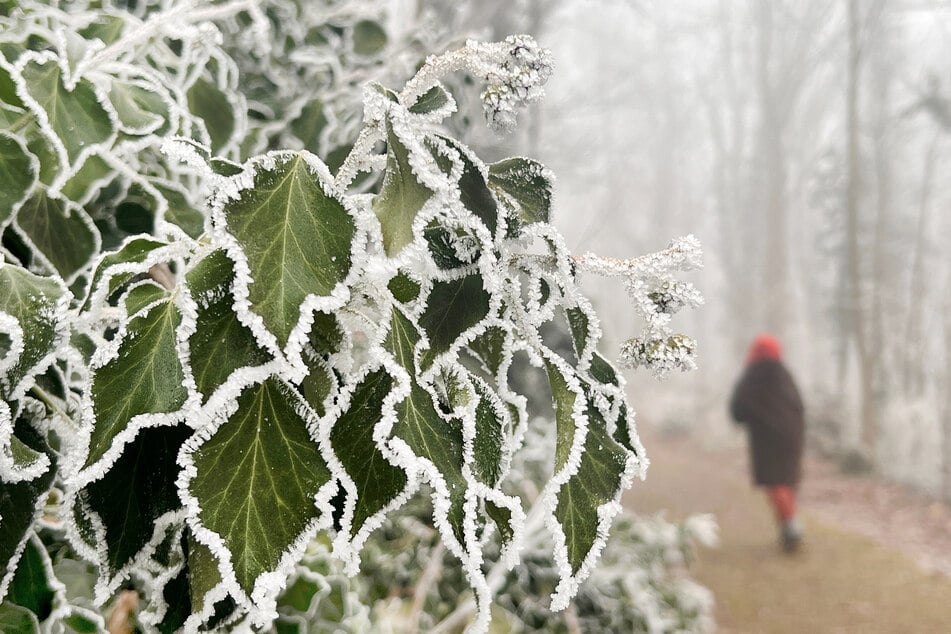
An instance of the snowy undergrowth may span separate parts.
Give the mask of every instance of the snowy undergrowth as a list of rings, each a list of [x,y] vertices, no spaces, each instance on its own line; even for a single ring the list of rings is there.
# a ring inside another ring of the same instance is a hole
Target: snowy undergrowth
[[[487,165],[441,124],[456,106],[442,78],[463,70],[480,81],[488,126],[509,130],[519,107],[538,98],[551,71],[551,55],[526,35],[491,44],[477,42],[426,60],[399,93],[375,81],[398,73],[406,59],[372,2],[234,1],[219,3],[141,2],[132,10],[105,2],[0,5],[0,220],[4,256],[0,269],[0,542],[4,628],[101,632],[103,611],[123,588],[135,587],[143,599],[135,617],[147,631],[269,630],[300,574],[314,543],[324,543],[351,576],[358,572],[369,539],[413,500],[428,499],[431,523],[473,596],[471,632],[487,630],[498,576],[519,563],[527,531],[547,530],[553,576],[551,610],[563,610],[596,567],[624,491],[647,467],[620,376],[598,350],[598,318],[575,282],[578,270],[623,277],[646,329],[621,350],[622,363],[665,371],[692,366],[693,341],[670,330],[670,314],[701,301],[694,288],[675,279],[676,271],[699,265],[699,246],[689,237],[656,254],[626,261],[572,255],[550,221],[553,175],[537,161],[519,156]],[[524,355],[548,377],[555,413],[553,450],[539,495],[527,502],[514,493],[525,476],[511,469],[529,427],[526,400],[509,382],[514,355]],[[78,592],[58,572],[81,559],[96,567],[95,587]],[[568,352],[549,348],[538,331],[557,318],[568,321],[573,346]]]

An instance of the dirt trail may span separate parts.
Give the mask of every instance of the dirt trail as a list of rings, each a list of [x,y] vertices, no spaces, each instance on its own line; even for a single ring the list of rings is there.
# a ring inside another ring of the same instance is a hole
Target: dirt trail
[[[718,632],[752,634],[859,634],[951,634],[951,578],[937,571],[945,567],[937,563],[931,572],[921,565],[931,548],[935,560],[951,555],[939,538],[951,539],[951,529],[924,543],[912,502],[903,503],[904,521],[874,520],[886,507],[880,507],[883,496],[896,495],[893,490],[837,475],[830,469],[808,464],[803,489],[804,549],[794,557],[781,554],[773,521],[762,493],[750,487],[744,448],[705,450],[691,440],[646,434],[643,438],[652,462],[647,482],[637,483],[624,500],[628,507],[645,514],[667,509],[669,519],[678,519],[692,513],[709,512],[716,514],[722,535],[720,548],[702,551],[692,574],[716,594]],[[934,505],[921,508],[936,522],[944,522],[946,509],[936,511]],[[816,479],[809,483],[810,467]]]

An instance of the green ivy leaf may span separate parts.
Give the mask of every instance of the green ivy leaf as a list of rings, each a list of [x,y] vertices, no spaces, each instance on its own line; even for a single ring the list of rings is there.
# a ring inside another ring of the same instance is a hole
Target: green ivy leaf
[[[368,57],[379,54],[386,46],[388,40],[386,32],[377,22],[370,20],[361,20],[354,25],[353,32],[353,51],[359,55]]]
[[[28,200],[23,203],[16,216],[16,224],[28,240],[61,276],[68,281],[83,270],[98,252],[100,243],[99,233],[83,209],[75,205],[66,199],[52,196],[45,188],[38,188]]]
[[[175,481],[179,471],[176,461],[180,447],[191,434],[191,429],[183,425],[150,428],[141,430],[103,477],[87,486],[83,493],[86,505],[98,515],[105,529],[105,542],[106,564],[111,576],[123,569],[151,542],[156,521],[165,514],[180,507]]]
[[[250,596],[258,576],[275,569],[282,556],[321,515],[315,501],[319,490],[330,480],[330,473],[308,429],[308,425],[298,412],[300,399],[293,390],[278,380],[272,378],[246,388],[237,399],[237,410],[205,441],[191,455],[196,472],[188,484],[188,491],[198,502],[198,518],[203,526],[219,535],[230,552],[236,580],[242,589]]]
[[[78,612],[73,608],[74,612],[60,620],[64,629],[63,634],[100,634],[105,630],[101,617],[97,620],[91,615],[83,614]]]
[[[49,557],[38,538],[34,537],[28,540],[7,592],[7,600],[29,610],[36,615],[39,621],[45,621],[52,611],[55,593],[47,576],[46,567],[49,563]]]
[[[588,316],[581,308],[573,307],[565,310],[573,343],[577,358],[581,359],[586,351],[593,343],[590,341],[591,335]]]
[[[163,127],[167,129],[167,122],[170,116],[168,105],[153,85],[148,87],[140,82],[113,80],[109,94],[112,105],[116,111],[121,129],[128,134],[141,135],[152,133],[163,134]]]
[[[241,192],[240,197],[225,204],[222,213],[229,232],[237,241],[246,258],[252,279],[248,291],[253,310],[262,318],[266,327],[276,336],[280,346],[285,346],[300,317],[302,303],[310,296],[328,296],[348,275],[351,265],[351,245],[355,232],[354,220],[335,194],[329,193],[329,175],[314,166],[315,159],[308,152],[278,157],[273,167],[258,166],[252,187]]]
[[[98,13],[88,25],[79,30],[79,34],[88,40],[98,39],[107,45],[112,43],[120,37],[127,23],[121,16]]]
[[[142,414],[167,414],[177,412],[185,402],[188,393],[183,385],[184,375],[177,355],[175,330],[182,319],[173,302],[168,301],[155,306],[142,315],[132,318],[128,323],[125,336],[119,344],[117,355],[95,370],[89,392],[95,422],[91,431],[89,455],[85,463],[86,468],[100,460],[111,447],[116,436],[127,428],[132,419]]]
[[[507,337],[506,331],[497,326],[492,326],[469,342],[468,347],[483,364],[492,376],[497,376],[505,357],[505,353]]]
[[[508,508],[496,504],[489,500],[485,500],[485,513],[492,519],[499,530],[503,544],[507,544],[511,542],[515,534],[512,525],[512,511]]]
[[[414,350],[420,339],[418,328],[399,310],[392,310],[391,327],[384,342],[384,348],[408,371],[411,378],[410,394],[396,406],[396,419],[391,432],[392,436],[403,440],[415,455],[430,461],[445,481],[449,498],[448,520],[458,541],[464,544],[463,529],[465,492],[468,485],[462,473],[463,455],[463,442],[461,422],[456,419],[446,419],[441,416],[434,405],[432,396],[415,381],[416,369],[414,358]]]
[[[188,110],[202,120],[211,142],[211,151],[215,154],[220,154],[222,149],[234,135],[237,125],[235,114],[227,95],[212,83],[200,77],[185,94],[188,99]]]
[[[567,463],[574,441],[577,425],[575,418],[575,403],[577,396],[575,391],[571,390],[565,377],[560,368],[552,362],[546,360],[546,369],[552,394],[555,409],[556,437],[554,473],[556,473],[563,469]]]
[[[335,314],[319,311],[314,314],[314,319],[309,336],[309,342],[316,354],[324,356],[333,354],[339,351],[344,341],[344,332]]]
[[[373,200],[373,209],[381,225],[384,248],[387,255],[392,257],[413,240],[412,225],[417,214],[431,196],[433,192],[419,181],[413,172],[409,159],[409,151],[397,135],[388,120],[386,124],[387,144],[387,164],[380,192]]]
[[[6,634],[39,634],[40,630],[38,621],[36,615],[27,609],[11,603],[3,602],[0,606],[0,630]]]
[[[129,315],[133,315],[158,301],[167,298],[169,294],[168,290],[157,283],[149,279],[137,283],[128,290],[123,299],[126,312]]]
[[[0,570],[6,570],[7,574],[2,575],[5,580],[13,569],[17,551],[33,526],[37,513],[37,507],[40,500],[49,490],[55,475],[55,469],[49,469],[36,479],[11,484],[0,480],[0,554]]]
[[[286,606],[295,611],[300,612],[308,612],[314,600],[320,592],[325,586],[320,584],[304,575],[300,575],[282,594],[279,601],[279,606]]]
[[[85,202],[86,198],[92,196],[95,190],[104,186],[107,180],[115,175],[115,170],[103,159],[98,155],[93,154],[87,158],[77,172],[66,181],[61,190],[64,197],[81,204]]]
[[[63,145],[69,164],[73,165],[84,151],[106,142],[115,134],[112,118],[100,101],[93,83],[85,79],[80,79],[72,90],[67,90],[62,77],[62,71],[55,59],[37,60],[27,61],[21,70],[27,91],[43,110],[53,132]]]
[[[10,454],[14,471],[20,472],[36,468],[45,469],[48,465],[44,453],[34,450],[22,441],[16,436],[10,436]],[[39,466],[44,463],[45,465]]]
[[[517,208],[519,223],[524,226],[539,222],[550,222],[553,185],[549,171],[541,164],[531,159],[518,157],[502,160],[489,166],[488,184],[502,199],[514,202]]]
[[[39,171],[38,178],[40,183],[48,186],[52,184],[60,174],[62,169],[60,157],[54,147],[34,120],[23,131],[22,136],[26,141],[28,150],[37,158],[39,165]]]
[[[453,99],[446,89],[439,85],[435,85],[425,93],[419,97],[413,105],[409,107],[409,111],[415,114],[423,115],[432,113],[441,109],[448,105]]]
[[[461,201],[463,205],[480,219],[486,226],[490,234],[494,237],[497,226],[498,212],[498,206],[482,172],[476,164],[475,159],[468,148],[455,140],[448,137],[440,136],[441,139],[458,152],[463,166],[462,174],[458,183],[460,190]]]
[[[109,298],[122,286],[127,283],[138,274],[134,267],[126,267],[121,272],[109,269],[114,266],[126,264],[130,265],[144,262],[152,252],[169,244],[150,237],[136,237],[128,240],[116,251],[103,255],[95,269],[89,288],[89,294],[83,306],[84,311],[90,309],[93,294],[97,292],[102,284],[107,283],[106,287],[102,289],[103,301]]]
[[[196,208],[183,188],[173,183],[164,183],[153,180],[152,184],[166,200],[168,206],[165,212],[164,220],[181,228],[188,236],[197,239],[204,233],[205,215]]]
[[[595,351],[592,355],[589,370],[591,377],[600,383],[612,385],[616,387],[619,386],[619,380],[616,372],[612,365],[601,355]]]
[[[419,295],[421,288],[420,284],[401,271],[388,282],[387,287],[393,295],[396,300],[402,303],[407,303],[416,299]]]
[[[463,261],[458,257],[454,243],[454,237],[465,239],[468,234],[464,231],[459,229],[453,230],[440,225],[434,220],[422,231],[430,252],[436,265],[441,269],[449,270],[461,267],[471,263],[471,261]]]
[[[304,106],[301,110],[301,114],[290,123],[289,129],[301,142],[305,148],[317,153],[321,148],[321,132],[329,123],[324,110],[324,105],[321,100],[315,99]]]
[[[489,395],[493,393],[489,385],[476,377],[471,377],[478,399],[475,412],[475,435],[473,443],[473,456],[472,471],[474,476],[490,487],[496,487],[501,477],[501,468],[504,455],[504,433],[505,425],[504,412],[495,407]]]
[[[37,179],[37,166],[23,143],[16,137],[0,129],[0,181],[3,185],[0,189],[0,227],[5,226],[7,222],[26,199]]]
[[[19,323],[23,336],[23,349],[18,358],[0,377],[0,387],[6,398],[19,391],[18,387],[25,378],[36,373],[38,365],[54,351],[59,337],[60,320],[64,317],[58,306],[67,300],[68,293],[56,280],[36,275],[20,267],[9,264],[0,264],[0,312],[12,316]]]
[[[0,101],[10,106],[21,109],[26,107],[20,98],[16,93],[16,86],[12,78],[11,73],[1,55],[0,58]]]
[[[448,351],[457,338],[470,328],[478,324],[488,315],[490,295],[484,289],[481,275],[473,274],[449,282],[440,281],[435,282],[428,298],[426,309],[421,316],[419,322],[429,338],[430,348],[426,353],[420,366],[424,369],[428,367],[436,355]]]
[[[186,94],[190,112],[202,120],[209,135],[211,143],[211,149],[213,153],[220,153],[223,147],[230,141],[236,130],[236,119],[234,111],[225,93],[212,83],[200,77],[189,89]]]
[[[186,282],[192,295],[198,306],[196,328],[188,343],[192,371],[198,391],[202,394],[203,402],[238,368],[260,365],[268,361],[271,357],[260,348],[250,330],[240,322],[233,309],[234,299],[231,290],[233,282],[233,264],[224,251],[219,249],[206,256],[186,274]]]
[[[181,631],[192,611],[191,604],[189,600],[189,584],[187,567],[183,567],[177,576],[168,582],[162,590],[162,597],[167,608],[163,617],[156,627],[161,634],[172,634]]]
[[[187,566],[189,586],[189,596],[192,612],[197,613],[204,609],[207,595],[222,582],[217,560],[208,547],[195,539],[191,534],[187,533],[186,543],[187,547]]]
[[[373,438],[373,430],[383,417],[383,401],[393,388],[393,380],[385,370],[377,370],[368,374],[353,391],[347,410],[333,423],[330,438],[334,452],[356,487],[355,506],[350,528],[350,536],[355,537],[368,519],[388,506],[407,488],[407,478],[405,472],[389,463],[377,446]]]
[[[308,339],[309,345],[305,346],[303,356],[308,372],[301,382],[299,388],[300,392],[318,415],[323,417],[326,413],[325,405],[329,397],[336,392],[338,385],[337,377],[326,361],[329,356],[340,351],[345,335],[334,314],[319,311],[314,314],[314,319]]]
[[[555,516],[565,534],[568,558],[573,574],[577,572],[599,538],[598,508],[617,499],[620,490],[628,453],[610,437],[606,430],[604,420],[590,402],[587,409],[589,425],[578,470],[563,486],[559,492]]]

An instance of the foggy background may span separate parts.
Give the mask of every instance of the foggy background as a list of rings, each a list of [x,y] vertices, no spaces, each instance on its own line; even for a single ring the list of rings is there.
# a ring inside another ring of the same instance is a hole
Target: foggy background
[[[698,339],[700,370],[659,383],[644,372],[627,372],[639,424],[687,429],[727,443],[741,438],[726,418],[726,401],[752,338],[761,331],[777,335],[806,402],[810,443],[854,471],[869,470],[944,499],[951,499],[951,262],[948,252],[951,137],[951,2],[914,0],[522,0],[455,2],[403,2],[399,13],[405,21],[429,11],[452,31],[493,39],[524,31],[552,50],[556,66],[544,100],[522,116],[515,136],[472,144],[488,161],[516,153],[537,157],[557,174],[555,220],[572,250],[626,258],[661,249],[674,237],[692,233],[704,244],[705,269],[689,276],[707,298],[704,308],[675,316],[676,329]],[[604,352],[615,358],[620,343],[640,330],[619,282],[587,277],[584,286],[602,318]]]

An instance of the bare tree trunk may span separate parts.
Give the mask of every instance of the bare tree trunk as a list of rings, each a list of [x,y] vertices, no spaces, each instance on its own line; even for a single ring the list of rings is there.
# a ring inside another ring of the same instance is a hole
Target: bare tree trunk
[[[763,215],[765,222],[763,228],[765,235],[760,236],[764,247],[759,255],[764,273],[762,289],[764,304],[763,317],[766,328],[782,337],[787,322],[789,293],[786,218],[786,189],[787,174],[783,141],[785,119],[781,114],[777,96],[777,83],[774,72],[773,29],[773,3],[755,1],[758,30],[758,49],[757,82],[761,111],[759,134],[759,148],[763,182],[762,210],[755,210]]]
[[[860,383],[860,395],[861,452],[874,464],[877,448],[877,427],[871,401],[873,393],[873,371],[868,342],[861,265],[860,237],[861,229],[859,215],[861,184],[861,160],[859,142],[859,78],[862,62],[858,0],[848,0],[848,49],[846,107],[846,144],[847,166],[846,205],[847,248],[849,291],[848,325],[856,350]]]
[[[951,500],[951,354],[946,354],[945,383],[944,388],[945,400],[942,430],[943,454],[943,490],[945,499]],[[946,346],[951,346],[951,300],[947,300],[945,304],[944,338]],[[949,287],[951,285],[951,272],[947,278]]]
[[[938,145],[938,136],[931,143],[925,157],[919,203],[913,264],[909,286],[905,334],[902,349],[904,354],[903,373],[903,385],[905,393],[910,396],[920,396],[923,389],[924,377],[922,362],[923,347],[922,334],[922,300],[926,290],[926,285],[924,265],[933,177]]]

